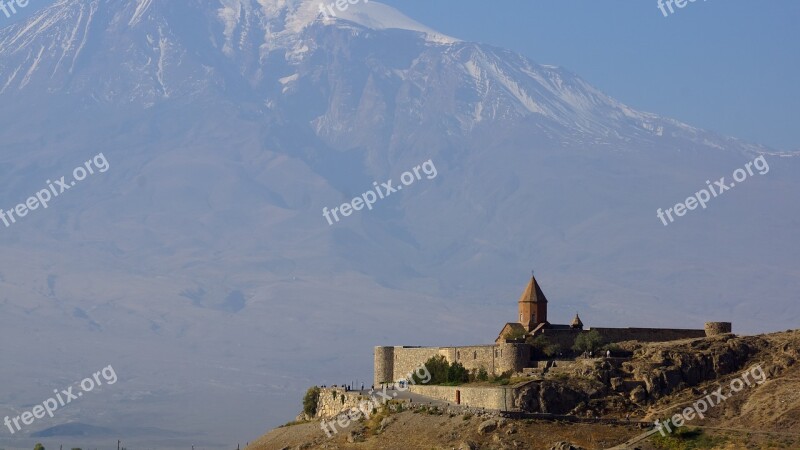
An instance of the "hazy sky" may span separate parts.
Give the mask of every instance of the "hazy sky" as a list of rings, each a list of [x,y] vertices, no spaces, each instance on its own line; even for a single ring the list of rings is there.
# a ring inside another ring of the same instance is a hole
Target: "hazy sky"
[[[540,63],[564,66],[607,93],[636,108],[672,117],[703,128],[785,150],[800,150],[800,129],[797,125],[800,85],[796,82],[800,61],[800,3],[795,0],[775,0],[767,2],[736,0],[698,0],[664,18],[655,0],[590,2],[584,1],[497,0],[492,2],[473,0],[384,0],[421,22],[452,36],[486,43],[519,51]],[[18,20],[51,0],[33,1],[18,18],[7,19],[0,13],[0,26]]]

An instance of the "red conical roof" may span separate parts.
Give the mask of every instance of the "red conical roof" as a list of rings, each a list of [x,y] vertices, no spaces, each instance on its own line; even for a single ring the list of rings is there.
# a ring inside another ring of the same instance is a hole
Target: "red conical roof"
[[[520,303],[525,302],[542,303],[546,303],[548,302],[544,294],[534,276],[532,275],[531,279],[519,300]]]

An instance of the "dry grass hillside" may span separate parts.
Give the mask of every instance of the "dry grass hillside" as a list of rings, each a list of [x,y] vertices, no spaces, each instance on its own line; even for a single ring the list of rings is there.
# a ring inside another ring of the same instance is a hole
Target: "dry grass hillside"
[[[602,409],[604,418],[623,418],[627,414],[646,421],[666,418],[708,396],[721,387],[727,398],[707,409],[703,419],[695,418],[665,437],[657,433],[640,441],[634,439],[649,431],[638,425],[558,422],[526,419],[513,420],[500,418],[493,414],[473,415],[425,408],[397,411],[385,410],[348,428],[348,432],[327,438],[317,421],[285,426],[272,431],[250,445],[247,450],[314,449],[537,449],[551,450],[627,448],[645,450],[684,449],[776,449],[799,450],[800,444],[800,330],[756,336],[728,336],[653,344],[629,344],[636,354],[624,369],[625,374],[647,383],[648,397],[637,404],[632,404],[625,393],[608,394],[604,401],[615,406]],[[745,385],[738,393],[731,390],[731,383],[747,372],[752,386]],[[754,367],[757,363],[763,370],[763,383],[756,383]],[[707,380],[712,374],[726,373]],[[625,400],[615,401],[614,394]],[[630,446],[620,445],[630,440]]]

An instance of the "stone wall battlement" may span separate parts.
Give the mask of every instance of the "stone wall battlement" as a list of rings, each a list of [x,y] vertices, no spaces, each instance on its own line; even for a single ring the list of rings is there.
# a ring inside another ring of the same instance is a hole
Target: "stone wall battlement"
[[[375,384],[398,381],[402,379],[433,356],[442,356],[450,363],[459,362],[468,370],[479,370],[483,368],[490,374],[499,375],[506,371],[519,372],[523,369],[530,359],[530,348],[527,344],[503,343],[504,344],[469,346],[447,347],[375,347]]]

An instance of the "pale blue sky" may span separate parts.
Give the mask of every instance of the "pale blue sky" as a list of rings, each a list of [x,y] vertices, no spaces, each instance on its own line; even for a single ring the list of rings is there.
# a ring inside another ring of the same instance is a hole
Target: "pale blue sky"
[[[800,2],[793,0],[772,0],[765,2],[737,0],[699,0],[665,18],[657,6],[657,0],[616,1],[536,0],[383,0],[413,18],[442,32],[462,39],[478,41],[518,51],[540,63],[560,65],[579,75],[603,91],[636,108],[672,117],[702,128],[787,150],[800,150],[800,85],[797,81],[800,62]]]
[[[698,0],[664,18],[655,0],[589,2],[573,0],[544,1],[540,0],[383,0],[419,21],[458,38],[477,41],[515,50],[540,63],[560,65],[579,75],[600,89],[635,108],[672,117],[703,128],[785,150],[800,150],[800,128],[797,124],[800,104],[800,85],[797,81],[800,60],[800,2],[793,0],[772,0],[768,2],[737,0]],[[10,20],[0,14],[0,26],[18,20],[51,0],[33,0],[23,14]]]

